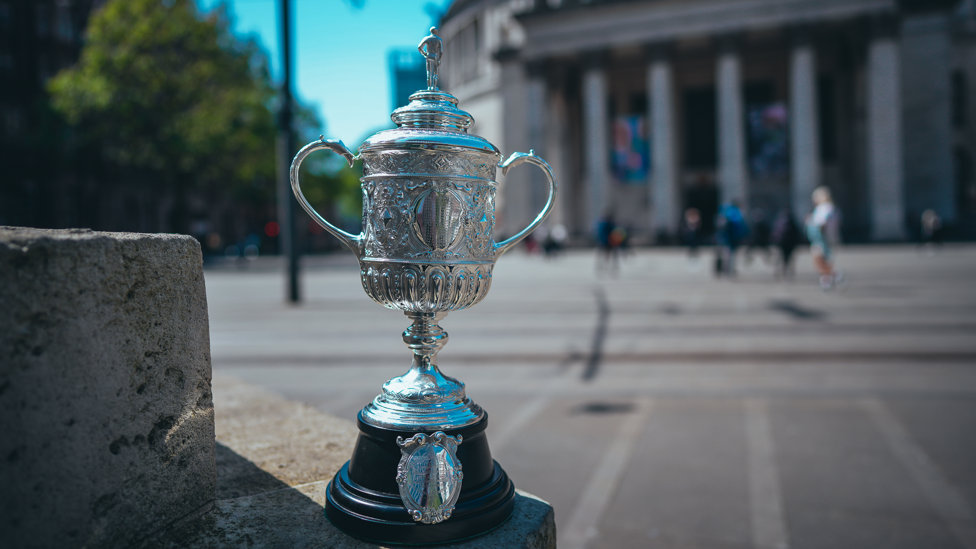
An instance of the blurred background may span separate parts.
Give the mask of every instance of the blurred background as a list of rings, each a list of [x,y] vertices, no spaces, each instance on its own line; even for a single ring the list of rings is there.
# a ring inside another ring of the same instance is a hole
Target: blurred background
[[[558,203],[544,231],[559,226],[567,245],[594,244],[600,219],[610,215],[634,245],[680,244],[689,208],[701,218],[697,238],[709,243],[721,204],[735,200],[748,222],[769,222],[785,212],[800,221],[812,210],[811,191],[822,184],[832,189],[842,238],[847,242],[902,241],[926,237],[921,214],[935,215],[940,239],[976,238],[976,121],[976,9],[972,0],[777,2],[628,2],[608,0],[452,0],[396,2],[388,0],[292,0],[294,148],[324,134],[356,148],[370,133],[392,126],[388,114],[423,84],[424,67],[415,45],[431,25],[440,25],[445,48],[441,82],[476,119],[471,131],[487,138],[505,153],[533,148],[551,163],[562,187]],[[282,90],[280,8],[275,0],[135,0],[0,0],[0,124],[1,136],[0,224],[193,234],[209,255],[278,254],[280,223],[275,191],[275,140]],[[315,155],[306,173],[311,203],[354,232],[362,212],[356,172],[329,155]],[[540,209],[545,197],[533,174],[516,173],[499,190],[498,231],[511,235]],[[295,222],[297,250],[308,253],[332,250],[339,244],[300,212]]]
[[[976,245],[976,0],[289,0],[0,0],[0,225],[191,234],[204,250],[215,395],[235,379],[260,385],[350,420],[410,360],[399,336],[407,319],[377,306],[362,293],[357,260],[300,210],[294,215],[292,251],[304,256],[301,278],[291,268],[291,305],[281,294],[286,205],[295,205],[281,174],[299,147],[323,134],[356,149],[371,133],[393,127],[388,115],[425,84],[424,64],[416,44],[437,24],[444,42],[441,83],[475,119],[472,129],[506,154],[533,149],[551,164],[559,182],[558,203],[544,226],[495,266],[490,297],[473,310],[453,313],[441,323],[452,339],[441,354],[442,369],[468,383],[468,394],[489,412],[491,449],[519,487],[553,503],[561,547],[879,547],[976,548]],[[354,234],[361,228],[360,165],[350,170],[337,155],[322,154],[303,164],[306,197],[325,217]],[[516,233],[543,207],[544,183],[534,170],[516,170],[500,180],[494,239]],[[828,188],[834,207],[812,232],[804,227],[817,187]],[[810,234],[822,258],[837,241],[833,266],[813,262],[804,241]],[[290,37],[283,34],[282,4],[290,4]]]

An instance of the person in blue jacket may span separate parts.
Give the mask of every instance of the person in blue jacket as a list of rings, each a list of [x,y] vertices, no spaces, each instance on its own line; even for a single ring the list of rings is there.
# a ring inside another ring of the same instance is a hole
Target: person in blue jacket
[[[749,233],[749,229],[738,205],[737,201],[733,199],[722,205],[716,218],[716,231],[715,235],[717,247],[716,268],[716,275],[735,276],[735,253],[738,246],[745,240]]]

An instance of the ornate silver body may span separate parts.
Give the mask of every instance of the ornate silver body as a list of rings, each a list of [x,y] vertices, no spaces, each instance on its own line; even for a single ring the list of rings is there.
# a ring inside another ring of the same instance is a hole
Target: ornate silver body
[[[363,162],[364,239],[361,259],[363,288],[370,297],[386,307],[411,312],[435,313],[463,309],[477,303],[488,293],[496,253],[491,233],[494,226],[495,171],[501,155],[494,151],[453,150],[451,154],[423,149],[391,150],[382,149],[361,151]],[[438,137],[429,133],[422,135],[428,139]]]
[[[343,241],[359,257],[363,289],[372,299],[383,306],[404,311],[415,322],[404,334],[404,340],[415,353],[412,368],[405,374],[386,383],[381,394],[363,410],[363,420],[381,426],[402,429],[455,429],[478,422],[484,412],[465,395],[464,383],[443,375],[436,366],[436,355],[448,336],[436,323],[448,312],[474,306],[488,294],[495,260],[542,223],[552,207],[556,184],[548,164],[533,153],[515,153],[501,164],[501,153],[485,139],[465,133],[473,118],[456,107],[456,97],[433,89],[414,93],[411,104],[395,111],[391,118],[400,128],[380,132],[363,142],[357,158],[339,141],[321,139],[304,147],[296,156],[291,169],[292,188],[301,205],[319,224]],[[298,175],[300,164],[309,153],[327,148],[345,156],[352,167],[354,159],[362,158],[363,231],[354,236],[332,225],[315,211],[301,193]],[[496,175],[526,161],[543,169],[550,181],[550,197],[542,212],[523,230],[503,243],[494,242]]]
[[[503,163],[500,151],[485,139],[466,133],[474,118],[457,107],[457,98],[436,88],[441,48],[434,28],[419,48],[428,60],[428,89],[414,93],[409,104],[390,115],[398,127],[375,134],[362,144],[357,157],[341,141],[321,139],[302,148],[293,161],[290,172],[292,189],[300,204],[316,222],[347,245],[359,258],[363,289],[377,304],[402,311],[414,322],[403,334],[403,340],[415,355],[408,372],[385,383],[380,394],[361,411],[363,422],[402,431],[446,431],[472,425],[482,420],[485,412],[466,395],[464,383],[442,374],[436,364],[437,351],[448,341],[447,333],[437,324],[448,312],[467,308],[483,300],[490,288],[495,260],[540,225],[552,208],[557,185],[549,165],[533,153],[514,153]],[[363,199],[362,231],[355,236],[334,226],[315,211],[302,194],[299,181],[299,166],[310,153],[324,148],[345,156],[351,168],[358,157],[364,163],[361,184]],[[549,180],[549,197],[543,209],[527,227],[504,242],[494,242],[496,176],[498,168],[503,173],[526,161],[542,169]],[[443,506],[418,514],[420,521],[425,516],[446,518]],[[460,463],[456,468],[460,482]]]

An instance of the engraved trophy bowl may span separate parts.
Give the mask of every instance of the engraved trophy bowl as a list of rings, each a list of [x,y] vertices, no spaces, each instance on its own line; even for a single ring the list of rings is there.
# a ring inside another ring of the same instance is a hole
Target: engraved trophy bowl
[[[366,139],[355,156],[341,141],[321,138],[299,150],[291,166],[290,177],[295,197],[310,216],[358,256],[363,289],[377,304],[403,311],[412,321],[402,338],[414,355],[409,371],[384,383],[381,392],[359,414],[360,437],[352,459],[338,473],[328,489],[326,512],[334,524],[351,534],[379,541],[415,543],[442,542],[472,536],[499,525],[511,513],[514,489],[501,467],[491,459],[484,432],[488,415],[465,394],[465,384],[440,372],[436,355],[449,338],[438,323],[448,312],[472,307],[488,295],[495,261],[540,225],[553,207],[557,183],[548,164],[533,153],[514,153],[503,162],[501,152],[484,138],[466,133],[474,118],[457,107],[458,99],[436,87],[442,45],[434,28],[417,49],[427,58],[428,88],[410,95],[410,103],[390,115],[397,128],[380,132]],[[356,158],[363,161],[361,184],[363,203],[362,231],[358,234],[347,233],[324,218],[307,202],[300,188],[299,167],[308,154],[325,148],[345,157],[351,168]],[[496,174],[527,162],[541,168],[549,181],[549,195],[544,208],[527,227],[503,242],[494,241]]]

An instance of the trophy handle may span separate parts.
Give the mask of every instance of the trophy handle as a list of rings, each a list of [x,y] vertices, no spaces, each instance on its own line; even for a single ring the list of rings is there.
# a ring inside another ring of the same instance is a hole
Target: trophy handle
[[[531,148],[529,153],[515,152],[509,158],[499,165],[503,175],[507,175],[509,169],[524,162],[528,162],[537,166],[543,170],[549,182],[549,193],[547,201],[542,210],[528,226],[510,238],[495,244],[495,258],[499,257],[537,228],[545,219],[552,209],[557,188],[557,184],[551,168],[546,161],[536,155]]]
[[[358,256],[362,239],[362,233],[354,235],[336,227],[320,215],[308,202],[301,191],[299,181],[299,169],[304,159],[313,152],[320,149],[328,149],[345,157],[350,167],[354,166],[355,156],[340,140],[324,139],[321,135],[319,140],[308,144],[297,153],[290,167],[290,181],[292,189],[298,201],[303,208],[312,218],[318,224],[345,244],[352,252]]]

